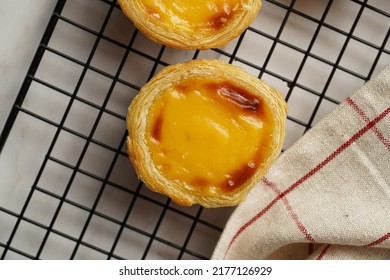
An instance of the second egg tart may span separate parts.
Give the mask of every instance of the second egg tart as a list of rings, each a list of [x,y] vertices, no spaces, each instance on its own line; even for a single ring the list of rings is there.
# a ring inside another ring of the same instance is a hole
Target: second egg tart
[[[127,17],[134,23],[136,27],[152,40],[158,43],[166,45],[171,47],[183,49],[206,49],[219,47],[224,45],[239,35],[252,23],[261,7],[261,0],[210,0],[206,1],[192,0],[118,0],[121,8]]]
[[[150,189],[168,196],[178,204],[186,206],[197,204],[207,207],[231,206],[242,202],[251,188],[260,180],[280,153],[283,143],[287,105],[279,92],[261,80],[246,73],[243,69],[219,60],[194,60],[187,63],[172,65],[163,69],[142,88],[129,107],[127,118],[128,137],[127,142],[130,159],[139,177]]]

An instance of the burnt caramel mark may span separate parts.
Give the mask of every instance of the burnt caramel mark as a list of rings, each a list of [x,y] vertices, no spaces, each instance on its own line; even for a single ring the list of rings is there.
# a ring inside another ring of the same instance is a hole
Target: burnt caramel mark
[[[175,89],[179,92],[184,94],[190,91],[191,91],[192,87],[189,85],[181,84],[177,84],[176,86],[175,84]]]
[[[152,17],[153,18],[159,20],[161,19],[161,16],[158,10],[149,5],[147,5],[145,9],[146,13]]]
[[[210,82],[202,85],[206,90],[217,93],[219,97],[230,102],[231,102],[239,108],[250,113],[261,113],[262,105],[259,97],[244,89],[236,86],[228,82],[218,83]],[[185,94],[195,89],[190,82],[190,84],[179,84],[175,85],[175,89],[181,93]]]
[[[244,184],[255,172],[256,170],[257,164],[252,161],[244,165],[232,172],[228,175],[226,176],[226,180],[223,185],[222,189],[228,192],[232,191],[238,188]]]
[[[210,182],[206,179],[202,177],[198,177],[193,179],[192,184],[197,187],[203,188],[209,186],[210,184]]]
[[[242,108],[246,110],[254,111],[258,111],[259,110],[260,102],[258,99],[253,96],[248,92],[236,87],[232,85],[221,85],[223,86],[218,89],[218,93],[221,97],[226,98],[232,101],[237,105]]]
[[[161,114],[159,114],[154,123],[152,128],[151,133],[152,138],[156,140],[158,142],[160,142],[161,138],[161,133],[163,121],[163,115]]]
[[[251,178],[256,171],[258,165],[257,161],[251,161],[246,164],[244,164],[240,167],[226,175],[226,180],[222,181],[214,185],[224,193],[229,193],[241,187],[247,180]],[[199,188],[206,188],[214,184],[211,182],[207,179],[202,177],[195,177],[191,182],[192,185]]]
[[[221,84],[211,83],[207,85],[208,89],[211,90],[216,91],[219,96],[227,101],[231,102],[239,108],[246,112],[253,113],[262,113],[261,107],[261,103],[259,97],[255,96],[250,92],[236,86],[232,84],[226,82]]]
[[[227,7],[224,8],[223,11],[217,13],[208,20],[207,25],[210,27],[214,29],[220,29],[224,27],[231,19],[234,15],[234,11],[227,6]]]

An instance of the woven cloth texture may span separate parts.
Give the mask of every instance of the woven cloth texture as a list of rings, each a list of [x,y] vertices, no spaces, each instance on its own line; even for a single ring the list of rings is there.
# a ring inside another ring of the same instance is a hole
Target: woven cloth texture
[[[230,218],[215,248],[212,259],[390,259],[390,65],[374,78],[366,83],[311,129],[291,147],[282,153],[265,177],[250,193],[246,201],[237,207]]]

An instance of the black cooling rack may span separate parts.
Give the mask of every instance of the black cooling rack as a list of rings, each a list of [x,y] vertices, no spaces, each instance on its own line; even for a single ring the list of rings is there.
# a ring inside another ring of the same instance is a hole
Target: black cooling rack
[[[390,62],[389,32],[390,24],[390,2],[386,0],[361,1],[357,0],[265,0],[259,15],[250,27],[238,38],[225,47],[204,51],[185,51],[172,49],[152,43],[136,30],[129,20],[123,16],[115,0],[59,0],[54,10],[0,138],[0,163],[23,155],[23,163],[10,170],[9,174],[24,172],[15,180],[5,180],[1,187],[4,195],[0,198],[0,259],[210,259],[214,247],[233,208],[205,209],[198,206],[187,208],[179,207],[165,197],[151,192],[139,182],[128,160],[125,145],[125,118],[127,107],[142,85],[163,67],[173,63],[199,58],[218,58],[240,66],[280,89],[289,105],[285,150],[325,115]]]

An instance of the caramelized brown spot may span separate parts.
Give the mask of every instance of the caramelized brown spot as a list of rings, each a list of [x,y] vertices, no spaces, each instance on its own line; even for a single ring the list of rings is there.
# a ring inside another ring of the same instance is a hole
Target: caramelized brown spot
[[[185,94],[186,93],[190,91],[192,90],[190,89],[192,89],[190,85],[181,84],[177,84],[175,87],[175,89],[181,93]]]
[[[146,6],[146,13],[148,14],[152,17],[156,19],[161,19],[161,16],[159,12],[157,11],[159,10],[157,10],[151,6],[147,5],[149,6]]]
[[[210,183],[207,179],[200,177],[198,177],[194,179],[193,180],[192,184],[198,187],[206,187],[210,185]]]
[[[207,25],[215,29],[219,29],[224,27],[233,16],[234,15],[234,11],[229,8],[225,8],[224,10],[216,14],[212,17],[210,18]]]
[[[161,139],[161,132],[163,120],[163,118],[162,114],[159,114],[159,115],[154,123],[152,128],[151,135],[155,140],[159,142]]]
[[[225,177],[227,178],[222,189],[223,189],[228,192],[234,190],[242,185],[255,173],[257,165],[253,162],[252,162],[242,166]]]
[[[237,105],[242,108],[246,110],[254,111],[258,111],[259,109],[260,101],[248,92],[234,86],[230,85],[224,85],[218,89],[218,94],[222,97],[230,99],[232,101]]]
[[[255,113],[261,113],[261,103],[259,97],[255,96],[250,92],[229,83],[225,83],[219,84],[211,83],[206,86],[211,90],[216,91],[219,96],[224,99],[234,103],[236,106],[245,111]]]

